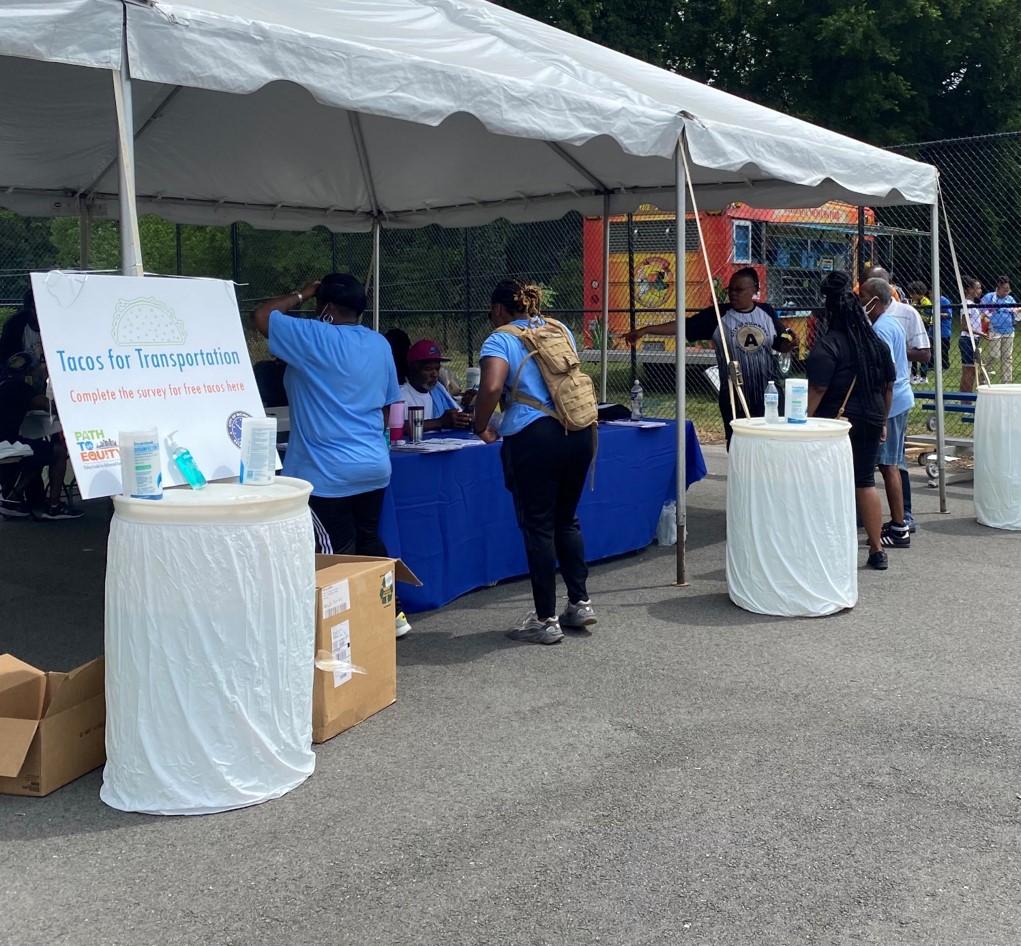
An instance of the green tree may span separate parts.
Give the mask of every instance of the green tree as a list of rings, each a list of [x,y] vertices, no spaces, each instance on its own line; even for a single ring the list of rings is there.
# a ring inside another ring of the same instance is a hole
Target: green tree
[[[656,0],[504,0],[503,5],[616,49],[782,111],[880,145],[1001,131],[1021,127],[1021,18],[1018,0],[864,0],[854,3],[818,0],[811,4],[786,0],[708,0],[698,3]]]

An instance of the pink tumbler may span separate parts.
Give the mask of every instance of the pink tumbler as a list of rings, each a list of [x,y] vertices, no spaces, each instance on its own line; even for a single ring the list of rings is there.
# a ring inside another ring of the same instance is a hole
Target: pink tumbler
[[[406,402],[402,400],[390,405],[389,414],[389,418],[390,440],[391,444],[397,443],[403,441],[404,437],[404,425],[406,417]]]

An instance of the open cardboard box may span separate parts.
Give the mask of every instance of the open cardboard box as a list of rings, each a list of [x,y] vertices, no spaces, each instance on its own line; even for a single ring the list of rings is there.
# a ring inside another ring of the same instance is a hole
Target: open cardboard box
[[[66,673],[41,671],[9,654],[0,656],[0,793],[37,796],[44,796],[103,764],[105,760],[105,721],[104,662],[101,657]]]
[[[316,666],[313,693],[313,743],[324,742],[395,702],[396,695],[395,580],[420,585],[420,581],[400,560],[362,556],[316,555]],[[326,659],[359,668],[363,673],[347,670],[321,669],[318,665]]]

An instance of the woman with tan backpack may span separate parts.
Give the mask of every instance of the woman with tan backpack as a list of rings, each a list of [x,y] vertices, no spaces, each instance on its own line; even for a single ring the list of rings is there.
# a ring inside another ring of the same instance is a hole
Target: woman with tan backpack
[[[519,527],[524,538],[535,609],[509,636],[514,640],[552,645],[563,639],[563,628],[583,631],[597,622],[586,586],[588,573],[581,530],[576,511],[594,455],[597,406],[592,380],[581,371],[574,338],[566,326],[540,313],[541,288],[511,279],[501,281],[492,292],[490,318],[496,330],[485,340],[480,352],[481,378],[473,422],[476,434],[489,443],[503,436],[501,452],[506,488],[512,493]],[[568,594],[567,608],[557,617],[556,570],[558,561]],[[491,425],[492,413],[502,399],[504,413],[499,436]]]

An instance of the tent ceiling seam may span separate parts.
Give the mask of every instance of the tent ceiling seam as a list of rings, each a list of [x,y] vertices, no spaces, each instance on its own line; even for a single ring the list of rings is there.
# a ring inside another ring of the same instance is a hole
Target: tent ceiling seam
[[[133,140],[137,142],[141,136],[162,114],[166,108],[182,89],[182,86],[175,86],[160,102],[134,134]],[[117,159],[113,158],[103,169],[90,185],[80,191],[77,196],[89,197],[99,183],[117,164]]]
[[[550,141],[545,141],[546,145],[563,160],[589,181],[588,182],[598,189],[600,193],[605,194],[610,192],[604,183],[595,175],[586,168],[561,145]]]
[[[373,217],[379,217],[380,207],[377,197],[366,148],[359,113],[350,111],[348,113],[354,139],[359,162],[369,195]]]

